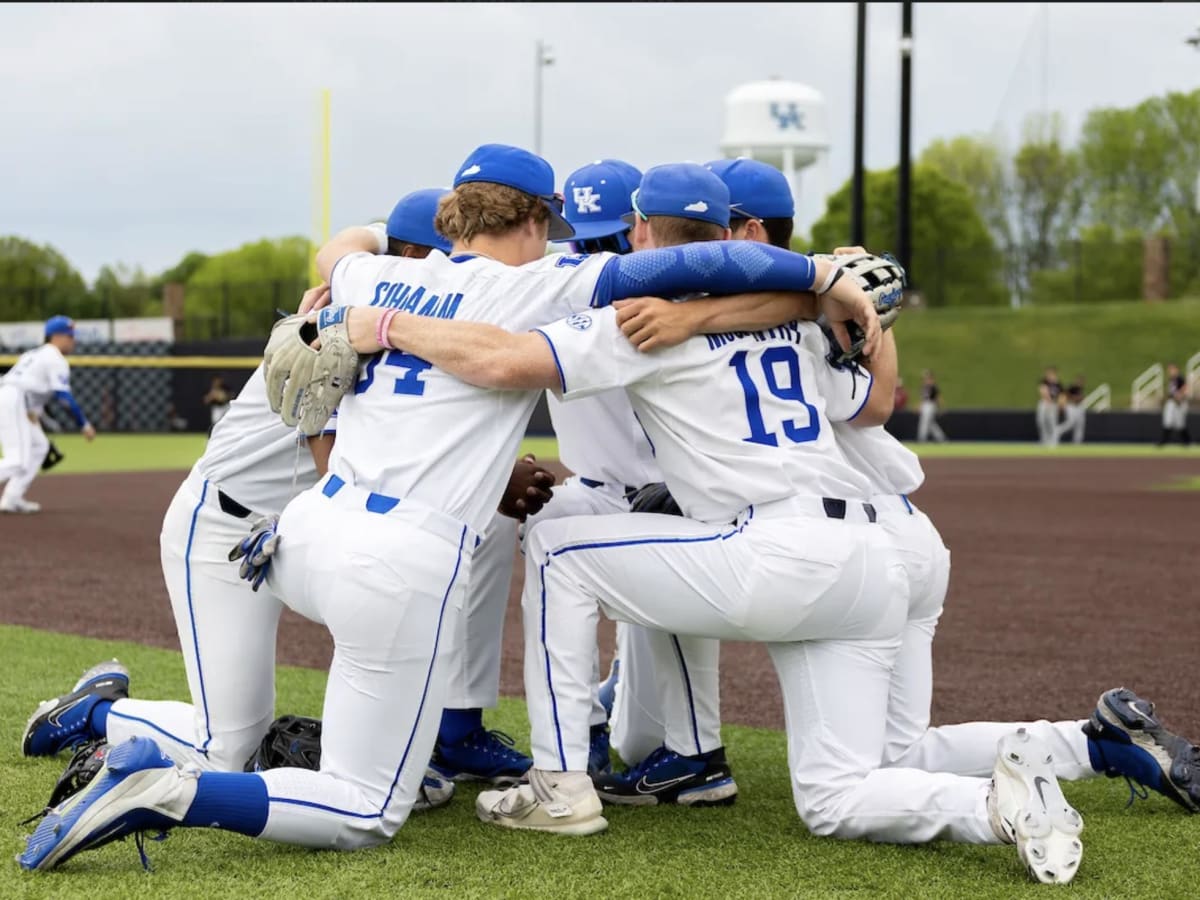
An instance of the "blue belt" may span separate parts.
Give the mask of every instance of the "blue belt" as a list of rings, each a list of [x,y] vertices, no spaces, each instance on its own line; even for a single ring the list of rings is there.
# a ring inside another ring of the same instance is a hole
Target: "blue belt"
[[[368,511],[381,514],[388,513],[400,503],[400,499],[372,492],[368,496],[365,507]],[[345,484],[344,480],[335,475],[330,475],[322,490],[323,494],[328,497],[332,497],[338,493]]]

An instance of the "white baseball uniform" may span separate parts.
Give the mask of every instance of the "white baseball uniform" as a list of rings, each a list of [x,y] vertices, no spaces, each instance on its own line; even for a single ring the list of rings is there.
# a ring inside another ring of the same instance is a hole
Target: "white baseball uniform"
[[[446,695],[446,644],[453,644],[480,534],[488,530],[538,395],[534,391],[481,391],[400,350],[377,353],[363,368],[356,388],[342,400],[329,475],[289,504],[281,517],[279,546],[268,581],[291,608],[329,628],[335,645],[323,716],[321,772],[277,768],[262,774],[271,800],[263,838],[313,846],[358,847],[385,842],[402,826],[410,811],[433,748]],[[386,305],[420,315],[481,321],[521,330],[589,307],[607,257],[548,258],[516,269],[476,255],[448,257],[436,252],[421,260],[353,254],[339,260],[331,275],[333,305]]]
[[[861,428],[839,422],[833,426],[838,442],[848,461],[869,480],[873,495],[871,500],[901,562],[908,582],[908,615],[889,690],[883,765],[982,777],[992,774],[998,741],[1022,726],[1048,743],[1054,756],[1056,776],[1070,780],[1093,776],[1081,721],[1013,723],[974,722],[936,728],[929,727],[932,692],[931,646],[948,588],[951,557],[931,520],[907,497],[921,486],[925,478],[917,456],[880,426]]]
[[[162,566],[187,672],[192,703],[127,699],[114,702],[107,720],[107,738],[114,744],[134,736],[154,737],[172,758],[206,769],[240,772],[275,717],[275,651],[281,602],[267,583],[254,592],[227,555],[249,532],[250,524],[261,516],[278,515],[293,496],[317,483],[313,459],[296,432],[269,410],[262,366],[258,367],[211,433],[206,449],[176,493],[164,517],[160,538]],[[325,430],[334,431],[336,417]]]
[[[0,482],[7,482],[0,503],[7,505],[20,501],[39,472],[50,444],[37,418],[48,401],[60,392],[69,392],[69,365],[66,358],[57,347],[49,342],[21,354],[11,370],[0,378],[0,447],[4,455],[0,459]]]
[[[885,750],[891,672],[907,616],[907,577],[867,498],[871,486],[839,450],[829,419],[852,420],[839,385],[859,380],[853,371],[824,366],[824,337],[816,326],[803,324],[764,332],[696,337],[673,349],[641,355],[624,340],[612,314],[602,310],[541,329],[555,351],[565,399],[624,384],[653,445],[671,491],[688,517],[614,516],[547,521],[532,529],[526,539],[526,687],[537,768],[582,772],[586,766],[591,646],[599,607],[612,617],[674,632],[768,642],[784,696],[794,798],[802,819],[813,833],[898,842],[919,842],[945,837],[976,843],[998,843],[986,811],[988,779],[881,766]],[[858,384],[858,403],[866,402],[867,384]]]

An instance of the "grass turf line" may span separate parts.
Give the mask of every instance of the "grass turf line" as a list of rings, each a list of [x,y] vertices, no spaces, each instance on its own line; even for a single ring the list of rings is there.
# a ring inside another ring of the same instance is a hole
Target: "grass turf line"
[[[206,435],[102,434],[89,445],[77,434],[53,435],[54,442],[67,457],[47,475],[176,470],[187,470],[204,453]],[[965,458],[988,457],[1013,458],[1150,458],[1181,456],[1200,458],[1200,447],[1189,448],[1173,445],[1161,449],[1152,444],[1072,444],[1049,448],[1033,443],[948,442],[941,444],[907,444],[922,458]],[[532,453],[541,461],[557,460],[557,441],[552,437],[531,437],[523,440],[520,453]]]
[[[145,699],[186,698],[186,679],[178,653],[0,625],[0,657],[8,663],[0,693],[0,843],[0,896],[11,898],[79,898],[139,896],[139,900],[227,897],[547,897],[743,897],[998,898],[1045,897],[1048,889],[1028,881],[1011,846],[974,847],[941,842],[916,848],[809,837],[796,815],[787,779],[784,738],[780,732],[727,726],[724,733],[741,794],[735,807],[695,811],[674,807],[606,810],[610,831],[588,839],[500,831],[477,821],[472,808],[478,787],[464,786],[448,808],[413,817],[389,846],[354,853],[315,852],[208,830],[175,830],[165,842],[147,845],[155,871],[143,873],[130,840],[78,855],[61,870],[40,874],[22,872],[13,860],[33,827],[16,824],[41,806],[68,758],[28,760],[20,756],[19,737],[36,702],[67,689],[79,673],[99,660],[116,656],[131,668],[133,695]],[[1101,779],[1066,786],[1067,796],[1085,817],[1083,862],[1071,896],[1087,898],[1194,896],[1194,858],[1200,838],[1200,817],[1188,817],[1158,794],[1125,810],[1124,782]],[[319,715],[325,673],[282,667],[278,681],[278,711]],[[528,726],[522,702],[504,698],[487,723],[517,736],[519,747],[527,747]]]

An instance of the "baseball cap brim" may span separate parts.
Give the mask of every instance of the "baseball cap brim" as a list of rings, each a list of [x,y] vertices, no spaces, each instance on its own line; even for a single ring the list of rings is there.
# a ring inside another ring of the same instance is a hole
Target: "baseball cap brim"
[[[597,239],[623,233],[631,228],[631,224],[621,219],[614,220],[591,221],[574,224],[574,237],[580,240]]]
[[[554,206],[543,198],[543,202],[550,214],[549,218],[548,239],[552,241],[561,241],[575,237],[577,233],[575,229]]]

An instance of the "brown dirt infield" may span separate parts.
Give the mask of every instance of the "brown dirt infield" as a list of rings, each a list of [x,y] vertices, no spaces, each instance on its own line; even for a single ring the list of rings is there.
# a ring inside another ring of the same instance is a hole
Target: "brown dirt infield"
[[[926,461],[927,483],[913,500],[932,516],[953,554],[950,594],[934,646],[934,722],[1083,717],[1103,690],[1123,683],[1155,701],[1172,728],[1200,737],[1200,700],[1194,670],[1200,636],[1200,594],[1196,531],[1200,494],[1148,490],[1178,475],[1200,475],[1200,459],[932,459]],[[129,474],[40,478],[30,495],[45,505],[40,516],[0,516],[0,622],[179,649],[158,565],[158,534],[162,516],[184,473]],[[754,644],[726,643],[722,657],[722,708],[726,722],[780,728],[783,722],[778,688],[764,648]],[[325,668],[332,648],[323,628],[288,612],[281,627],[279,662]],[[505,630],[501,693],[522,694],[519,595],[521,569],[518,565]],[[612,623],[602,627],[602,658],[606,667],[612,648]]]

